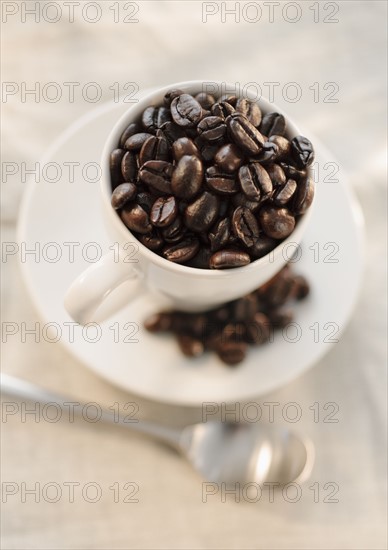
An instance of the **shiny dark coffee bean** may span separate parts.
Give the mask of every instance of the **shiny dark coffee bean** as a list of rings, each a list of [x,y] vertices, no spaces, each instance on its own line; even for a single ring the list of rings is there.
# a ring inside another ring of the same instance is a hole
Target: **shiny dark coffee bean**
[[[199,249],[199,241],[196,239],[186,239],[176,244],[166,247],[163,251],[163,255],[166,259],[175,263],[181,264],[186,262],[195,256]]]
[[[161,228],[169,226],[173,222],[177,215],[178,209],[175,197],[171,196],[164,196],[158,198],[153,205],[151,211],[150,216],[150,220],[153,225]]]
[[[298,183],[297,189],[295,193],[292,207],[293,211],[296,215],[300,215],[304,214],[311,205],[313,201],[315,190],[313,179],[309,177],[309,178],[306,177]]]
[[[169,161],[169,151],[168,144],[166,139],[162,137],[151,136],[144,143],[140,151],[139,156],[139,162],[140,166],[151,160],[158,160]]]
[[[287,205],[294,195],[297,188],[297,184],[295,180],[289,179],[283,186],[279,186],[272,195],[272,199],[274,203],[279,206],[283,206]]]
[[[314,160],[314,150],[311,142],[306,138],[302,136],[297,136],[291,140],[291,153],[294,160],[298,168],[302,169],[310,165]]]
[[[277,157],[278,159],[282,159],[288,156],[290,152],[291,148],[291,145],[289,140],[282,136],[276,135],[272,135],[269,139],[270,144],[271,143],[275,143],[278,148],[278,153]]]
[[[247,208],[254,213],[258,211],[261,205],[260,201],[255,201],[250,199],[243,193],[238,193],[232,196],[232,203],[233,207],[242,206]]]
[[[150,106],[145,109],[142,115],[142,126],[146,132],[155,133],[157,129],[160,129],[163,124],[171,120],[170,110],[165,107],[158,107]]]
[[[195,97],[196,101],[200,104],[202,108],[206,110],[210,110],[212,106],[213,105],[214,105],[216,101],[213,95],[205,93],[206,92],[199,92]]]
[[[226,144],[221,147],[217,152],[214,158],[214,160],[218,167],[223,171],[227,173],[232,173],[236,172],[243,162],[244,157],[238,147],[232,144]]]
[[[139,126],[138,124],[133,122],[129,124],[122,134],[120,138],[120,147],[124,149],[125,143],[129,137],[137,133],[139,133]]]
[[[235,235],[243,242],[246,247],[251,247],[259,237],[259,229],[258,224],[254,215],[249,209],[241,207],[237,207],[233,214],[232,221],[232,228]]]
[[[122,176],[125,182],[132,182],[136,181],[136,178],[138,169],[136,155],[130,151],[126,151],[126,152],[122,159],[121,164],[121,168]]]
[[[272,182],[268,174],[261,164],[257,162],[242,166],[238,171],[238,178],[241,188],[245,195],[251,200],[258,201],[262,201],[269,197],[273,189]]]
[[[211,108],[211,114],[214,116],[221,117],[219,118],[225,119],[230,115],[235,112],[235,110],[233,106],[228,102],[222,101],[223,102],[218,102],[214,104]]]
[[[201,269],[209,269],[210,267],[210,258],[212,254],[210,248],[203,246],[202,246],[194,257],[190,260],[189,260],[187,264],[189,267],[193,267]]]
[[[182,137],[175,141],[172,145],[172,151],[174,159],[178,163],[180,159],[184,156],[188,155],[190,156],[194,155],[199,157],[200,153],[198,149],[193,140],[186,137]]]
[[[202,119],[199,123],[197,127],[197,131],[199,135],[204,141],[211,142],[216,142],[225,135],[226,131],[226,126],[224,121],[221,117],[213,116],[209,116]]]
[[[113,188],[122,183],[123,179],[121,171],[121,164],[124,154],[125,156],[125,151],[122,149],[116,149],[111,152],[110,157],[110,171],[112,184]]]
[[[149,234],[143,235],[138,236],[140,242],[149,249],[155,252],[160,250],[163,246],[164,244],[164,240],[155,232]]]
[[[231,230],[229,217],[219,220],[215,226],[209,234],[210,247],[212,252],[214,252],[224,247],[228,244],[230,237]]]
[[[269,175],[274,187],[279,185],[283,185],[286,183],[287,179],[285,174],[284,171],[279,164],[273,163],[275,164],[272,164],[266,165],[266,170],[268,174]]]
[[[237,112],[235,115],[231,115],[226,120],[229,135],[232,141],[246,153],[250,155],[257,155],[260,151],[264,143],[263,137],[260,133],[244,116]]]
[[[235,110],[241,113],[246,116],[246,117],[253,126],[258,127],[260,124],[262,118],[262,114],[259,105],[255,102],[245,98],[241,98],[237,100],[235,106]]]
[[[212,166],[207,169],[206,174],[206,182],[210,189],[215,192],[224,195],[230,195],[238,192],[238,185],[234,175],[227,173],[222,173],[217,166]]]
[[[148,192],[144,191],[139,191],[136,197],[136,202],[149,214],[151,210],[154,200],[155,200],[153,196]]]
[[[167,227],[161,230],[162,236],[165,241],[170,244],[178,242],[182,240],[185,236],[186,230],[179,215],[178,215],[172,223]]]
[[[198,136],[194,141],[199,151],[201,159],[206,163],[212,162],[219,148],[219,144],[212,145],[208,142],[204,141]]]
[[[190,199],[196,195],[201,189],[203,178],[203,166],[201,160],[195,155],[186,155],[181,157],[174,170],[171,181],[171,185],[172,191],[177,197],[185,199]]]
[[[141,168],[139,172],[139,180],[162,193],[171,194],[171,179],[173,168],[168,162],[155,160],[146,162]]]
[[[111,199],[111,203],[114,209],[118,210],[118,209],[122,208],[125,204],[134,199],[137,191],[136,185],[132,183],[123,183],[114,189]]]
[[[298,170],[297,168],[290,164],[284,162],[280,162],[280,165],[284,172],[287,177],[287,178],[294,179],[298,181],[306,177],[306,170]]]
[[[246,329],[244,324],[240,322],[233,322],[228,324],[221,330],[221,341],[220,346],[227,342],[244,342]]]
[[[207,231],[212,225],[217,218],[219,206],[219,199],[214,195],[206,191],[205,191],[192,203],[185,209],[184,216],[185,225],[191,230],[199,233]]]
[[[306,278],[302,276],[298,275],[294,277],[293,281],[294,285],[294,293],[295,297],[297,300],[301,300],[305,298],[309,295],[310,291],[310,286]]]
[[[271,333],[272,327],[270,320],[263,312],[258,312],[254,315],[253,319],[246,323],[246,328],[247,342],[256,345],[260,345],[268,341]]]
[[[126,207],[121,210],[120,215],[124,223],[129,229],[138,233],[145,234],[150,233],[152,229],[147,212],[138,204],[133,204]]]
[[[262,148],[258,154],[253,158],[257,161],[261,163],[266,164],[274,162],[278,158],[280,153],[279,148],[276,143],[268,141],[264,143]]]
[[[238,342],[228,341],[222,343],[217,352],[220,359],[226,364],[230,366],[234,366],[242,362],[245,358],[247,351],[247,345],[243,342]]]
[[[200,339],[194,337],[186,334],[178,334],[177,337],[177,341],[182,352],[186,357],[197,357],[203,354],[204,350],[204,346]]]
[[[246,265],[250,263],[250,259],[249,255],[245,252],[239,250],[227,249],[223,249],[216,252],[211,256],[210,261],[210,269],[227,269],[237,267],[241,267]]]
[[[140,132],[129,137],[126,141],[124,145],[125,149],[132,151],[138,151],[140,150],[147,139],[152,136],[152,134],[143,132]]]
[[[268,307],[273,308],[277,308],[284,305],[287,301],[293,298],[294,290],[294,285],[293,278],[286,272],[280,274],[275,280],[269,282],[268,286],[263,293],[263,297]]]
[[[283,239],[289,236],[292,232],[295,226],[295,219],[291,212],[286,208],[281,208],[270,206],[263,206],[259,213],[259,217],[262,229],[268,236],[277,239]]]
[[[150,332],[162,332],[169,331],[172,325],[173,315],[169,312],[163,312],[157,313],[152,315],[148,317],[144,323],[145,328]]]
[[[268,137],[275,135],[284,136],[286,129],[286,122],[284,116],[278,113],[267,113],[263,118],[260,127],[260,132]]]
[[[246,322],[253,318],[257,310],[257,305],[258,303],[257,296],[252,293],[244,296],[232,303],[232,309],[231,313],[235,321],[240,322]]]
[[[239,98],[237,96],[228,94],[223,94],[219,99],[218,101],[221,103],[226,102],[230,104],[231,106],[235,107],[237,102]]]
[[[260,233],[259,237],[249,249],[249,253],[253,258],[258,259],[264,256],[274,249],[279,243],[278,241],[268,236],[263,233]]]
[[[167,92],[164,97],[164,103],[166,107],[170,107],[171,103],[174,99],[178,97],[184,93],[182,90],[178,89],[172,89]]]
[[[165,122],[162,126],[156,133],[157,137],[164,137],[167,141],[170,146],[177,140],[182,137],[186,137],[184,129],[173,122]]]
[[[171,104],[171,114],[174,122],[180,126],[185,127],[192,127],[196,125],[201,119],[202,115],[202,108],[200,104],[190,95],[185,93],[174,98]]]

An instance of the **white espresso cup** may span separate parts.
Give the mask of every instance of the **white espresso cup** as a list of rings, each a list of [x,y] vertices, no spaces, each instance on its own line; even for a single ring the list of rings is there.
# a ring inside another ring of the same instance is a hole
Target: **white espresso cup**
[[[102,175],[100,185],[102,212],[109,237],[117,245],[97,262],[80,274],[67,291],[64,302],[65,307],[71,317],[80,324],[96,321],[100,322],[109,317],[144,292],[155,292],[163,296],[171,307],[185,311],[197,311],[210,309],[245,295],[266,282],[290,260],[293,251],[299,245],[311,215],[312,208],[299,218],[293,232],[271,252],[245,266],[223,270],[204,269],[189,267],[171,262],[145,247],[127,228],[111,205],[110,153],[118,147],[120,136],[130,123],[138,120],[145,108],[151,105],[161,105],[166,92],[171,89],[179,89],[195,95],[200,92],[219,90],[219,95],[225,90],[231,90],[235,86],[221,82],[189,81],[174,84],[152,91],[130,107],[117,122],[108,137],[103,150],[101,162]],[[257,100],[263,114],[276,111],[285,115],[287,122],[287,136],[291,138],[300,134],[297,128],[282,110],[261,97]],[[109,295],[119,287],[121,291],[119,300]],[[252,94],[244,93],[244,97],[256,100]]]

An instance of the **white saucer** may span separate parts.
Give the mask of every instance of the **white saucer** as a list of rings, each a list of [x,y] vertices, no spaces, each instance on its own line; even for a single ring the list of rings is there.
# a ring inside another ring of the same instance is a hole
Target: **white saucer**
[[[295,265],[295,270],[308,278],[312,287],[311,297],[295,306],[295,315],[301,338],[296,342],[290,342],[297,334],[296,329],[289,329],[288,340],[277,332],[274,342],[258,348],[251,348],[244,363],[232,369],[222,364],[215,355],[210,353],[196,360],[183,358],[172,336],[153,336],[142,329],[142,321],[150,313],[160,309],[162,303],[148,295],[141,296],[112,319],[101,326],[101,339],[96,342],[90,342],[98,333],[91,327],[86,333],[77,325],[74,329],[74,339],[67,323],[72,322],[63,307],[63,295],[73,279],[91,264],[79,253],[85,243],[98,242],[104,254],[110,245],[99,216],[99,185],[79,179],[72,183],[67,180],[67,168],[58,182],[30,183],[24,197],[20,217],[18,238],[28,250],[38,244],[50,243],[79,242],[73,263],[69,261],[68,248],[63,248],[62,258],[57,263],[50,263],[43,258],[38,263],[29,254],[21,265],[30,292],[44,323],[53,323],[53,335],[60,328],[62,335],[60,340],[74,356],[96,373],[122,388],[154,400],[175,404],[197,406],[205,401],[224,402],[251,399],[287,383],[318,361],[331,348],[331,343],[345,327],[355,303],[362,275],[363,237],[363,221],[359,207],[346,183],[343,169],[338,172],[339,183],[319,183],[314,211],[302,247],[302,258]],[[62,166],[64,162],[79,162],[82,167],[89,162],[99,162],[103,143],[114,123],[129,106],[123,104],[111,104],[99,109],[73,124],[49,151],[42,163],[55,162]],[[331,173],[322,171],[324,164],[335,159],[314,141],[317,151],[317,160],[323,175]],[[323,262],[335,248],[325,243],[337,243],[339,250],[333,257],[338,263]],[[45,256],[54,257],[54,248],[45,248]],[[131,336],[134,322],[140,326],[138,333]],[[340,332],[332,334],[337,324]],[[115,334],[114,326],[121,328]]]

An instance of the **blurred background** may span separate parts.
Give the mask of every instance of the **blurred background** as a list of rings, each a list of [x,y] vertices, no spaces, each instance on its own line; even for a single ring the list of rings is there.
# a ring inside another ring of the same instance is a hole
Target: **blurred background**
[[[387,5],[386,1],[288,2],[209,2],[177,1],[97,2],[2,2],[2,161],[32,167],[63,130],[74,120],[101,105],[138,89],[192,79],[218,80],[254,86],[278,105],[329,148],[349,175],[350,182],[360,201],[366,221],[367,244],[364,286],[354,315],[342,339],[317,366],[286,387],[265,397],[268,401],[285,402],[294,401],[305,404],[336,402],[339,407],[338,424],[314,423],[310,417],[302,418],[298,427],[312,438],[317,446],[317,459],[311,483],[306,485],[302,499],[292,504],[284,501],[248,503],[217,499],[202,502],[201,483],[181,459],[151,441],[99,426],[22,422],[17,415],[2,424],[2,481],[99,483],[105,490],[103,499],[93,504],[80,498],[71,503],[64,499],[54,504],[11,498],[3,505],[2,524],[3,549],[58,548],[162,549],[167,548],[379,549],[386,547],[386,372],[385,368],[386,256],[386,25]],[[105,383],[78,363],[57,343],[24,344],[11,340],[3,346],[2,370],[58,390],[65,389],[77,399],[105,404],[129,401],[128,395]],[[16,258],[2,264],[2,320],[34,323],[38,318],[20,276]],[[19,173],[2,179],[2,239],[14,242],[18,208],[25,185]],[[200,420],[200,411],[180,410],[140,400],[140,415],[176,424]],[[140,486],[138,503],[113,502],[111,485],[131,481]],[[338,483],[338,502],[314,502],[312,483]],[[42,88],[53,81],[62,94],[56,102],[49,101]],[[81,93],[87,83],[95,83],[101,92],[95,101]],[[73,98],[66,83],[76,83]]]

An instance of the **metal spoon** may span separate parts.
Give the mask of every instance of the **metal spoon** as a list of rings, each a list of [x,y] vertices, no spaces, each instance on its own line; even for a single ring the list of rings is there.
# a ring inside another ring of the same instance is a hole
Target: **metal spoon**
[[[226,423],[211,421],[188,426],[182,429],[176,429],[142,420],[137,423],[124,422],[124,418],[103,409],[101,420],[130,429],[156,438],[168,444],[184,455],[205,480],[210,482],[230,484],[269,481],[283,485],[292,481],[300,483],[309,477],[314,461],[314,446],[309,440],[300,438],[290,431],[272,428],[265,428],[254,423]],[[12,376],[2,374],[1,379],[2,392],[11,396],[45,404],[52,403],[64,410],[68,410],[65,404],[71,402],[71,398],[49,392],[35,385]],[[74,409],[75,414],[81,414],[82,406]]]

